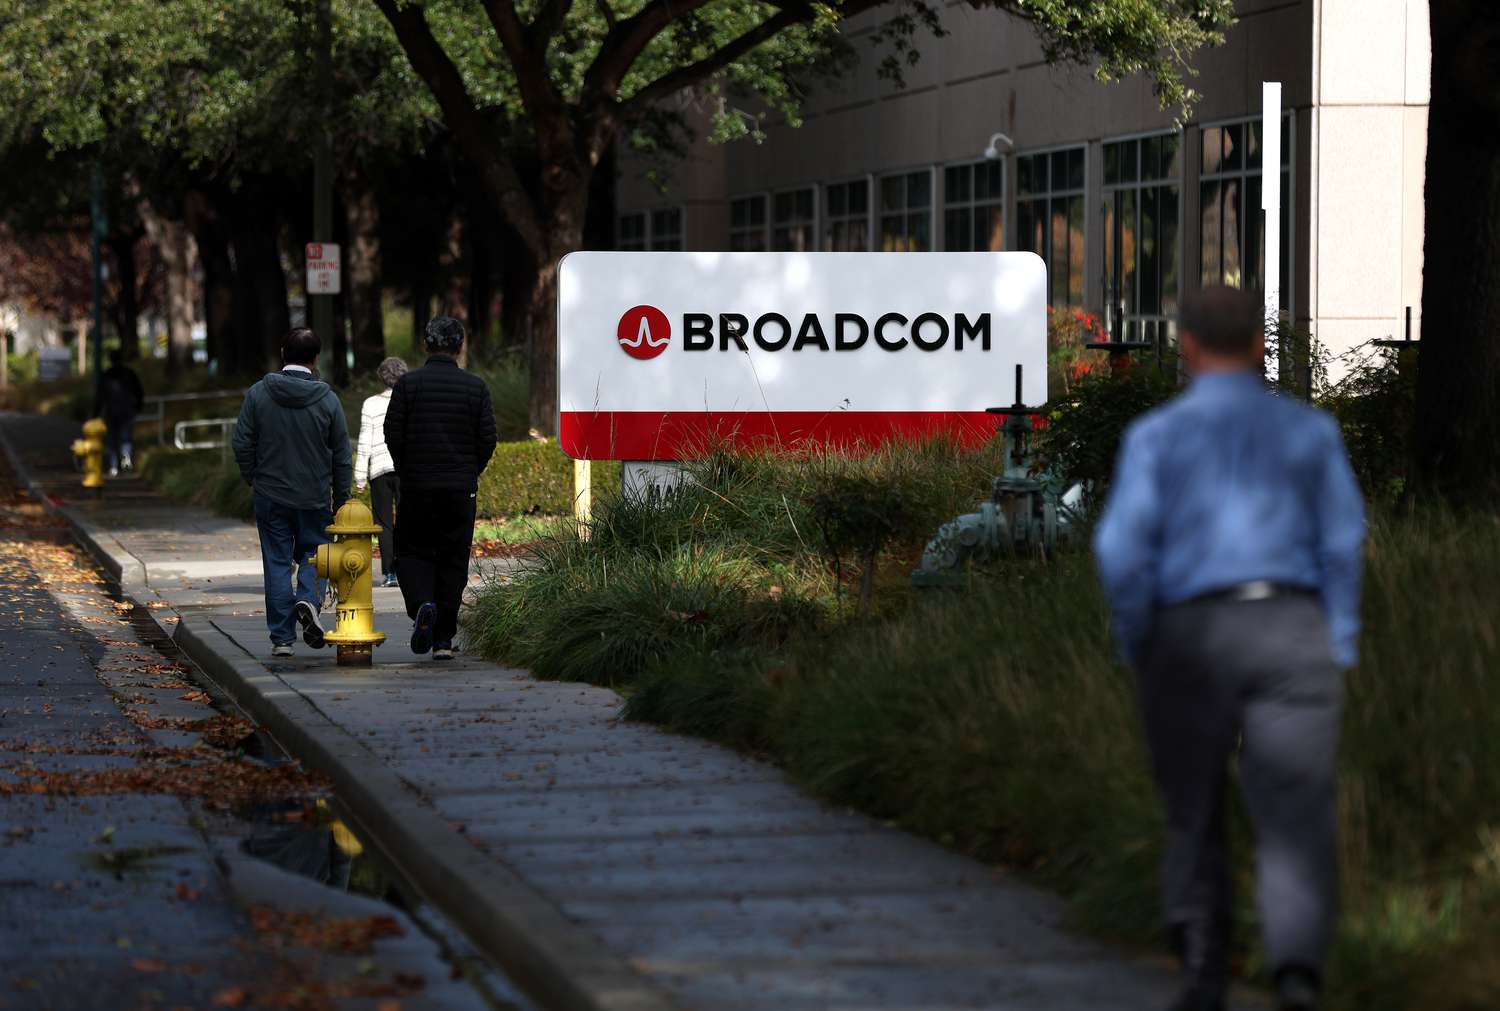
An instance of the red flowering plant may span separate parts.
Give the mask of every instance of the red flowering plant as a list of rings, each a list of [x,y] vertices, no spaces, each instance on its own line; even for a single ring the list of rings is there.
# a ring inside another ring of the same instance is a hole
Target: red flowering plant
[[[1069,396],[1084,377],[1108,368],[1106,352],[1091,351],[1086,348],[1086,343],[1108,339],[1102,320],[1096,314],[1074,307],[1054,307],[1048,306],[1048,321],[1049,396]]]

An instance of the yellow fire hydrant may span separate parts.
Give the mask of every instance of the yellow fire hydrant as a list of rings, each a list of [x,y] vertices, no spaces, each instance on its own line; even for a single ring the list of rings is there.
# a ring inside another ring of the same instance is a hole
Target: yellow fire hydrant
[[[83,438],[72,442],[72,453],[81,460],[84,473],[83,487],[97,492],[104,487],[103,463],[107,427],[103,419],[95,418],[83,423]]]
[[[340,508],[326,532],[333,537],[333,543],[318,546],[315,563],[318,576],[331,581],[337,602],[337,621],[335,630],[325,635],[326,641],[337,645],[337,663],[342,666],[368,666],[372,664],[374,647],[385,641],[385,634],[375,630],[373,623],[372,576],[373,555],[371,537],[381,531],[368,508],[359,502],[349,501]]]

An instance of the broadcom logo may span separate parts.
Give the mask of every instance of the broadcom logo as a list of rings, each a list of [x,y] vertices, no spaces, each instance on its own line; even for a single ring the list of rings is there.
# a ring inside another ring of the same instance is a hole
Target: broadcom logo
[[[617,330],[618,343],[626,353],[637,359],[648,360],[659,356],[670,344],[671,327],[666,315],[657,308],[647,305],[640,305],[627,310],[620,319]]]

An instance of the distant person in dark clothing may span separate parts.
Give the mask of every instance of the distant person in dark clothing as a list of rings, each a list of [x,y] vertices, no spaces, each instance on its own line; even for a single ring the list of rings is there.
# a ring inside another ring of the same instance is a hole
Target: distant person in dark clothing
[[[130,471],[133,467],[133,425],[144,404],[144,390],[138,375],[123,363],[123,354],[118,348],[109,352],[110,366],[100,376],[94,415],[103,419],[106,425],[106,466],[110,477],[117,476],[121,470]]]
[[[381,529],[378,539],[384,587],[397,587],[398,553],[394,543],[394,517],[399,508],[400,485],[390,454],[385,445],[384,422],[391,399],[391,390],[408,369],[406,362],[398,357],[387,357],[377,369],[377,374],[386,385],[386,390],[368,398],[362,403],[355,467],[355,486],[362,491],[367,483],[371,491],[372,515]]]
[[[396,519],[396,548],[400,558],[400,585],[413,628],[411,647],[416,654],[432,653],[434,660],[451,660],[462,595],[467,583],[479,477],[495,449],[497,438],[490,394],[486,382],[460,368],[456,360],[466,336],[461,322],[451,317],[436,317],[425,326],[425,343],[429,356],[424,366],[401,377],[393,388],[384,423],[385,443],[400,481],[402,501]]]
[[[322,648],[326,638],[319,619],[324,588],[317,577],[314,557],[317,547],[330,541],[325,529],[332,521],[333,507],[348,500],[354,471],[345,418],[340,401],[328,385],[315,377],[312,370],[322,346],[313,330],[295,327],[282,339],[283,370],[266,376],[248,391],[234,431],[232,446],[241,475],[251,487],[263,561],[266,613],[274,657],[292,656],[296,625],[302,625],[304,641],[313,648]]]

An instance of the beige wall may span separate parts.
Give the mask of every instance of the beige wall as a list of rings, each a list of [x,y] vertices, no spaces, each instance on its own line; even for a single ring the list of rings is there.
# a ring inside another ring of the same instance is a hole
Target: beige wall
[[[1336,354],[1373,339],[1402,335],[1405,306],[1412,306],[1414,333],[1419,332],[1423,226],[1423,191],[1430,70],[1427,0],[1318,0],[1314,14],[1314,107],[1311,126],[1315,157],[1310,184],[1313,244],[1310,283],[1315,333]]]

